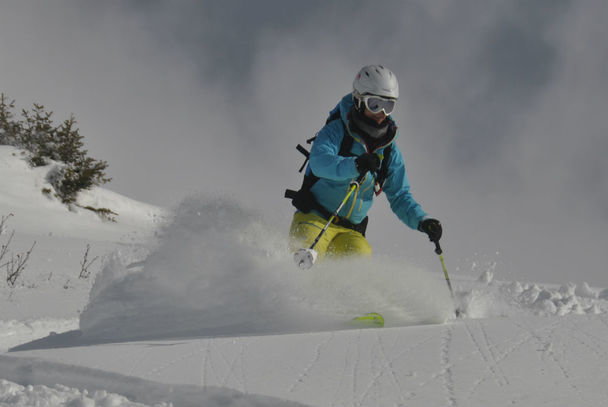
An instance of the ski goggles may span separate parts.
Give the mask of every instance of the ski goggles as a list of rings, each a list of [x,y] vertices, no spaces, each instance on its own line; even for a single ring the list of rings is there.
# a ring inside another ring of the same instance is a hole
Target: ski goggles
[[[383,98],[378,96],[370,95],[364,95],[360,97],[360,99],[368,110],[373,113],[378,113],[383,111],[386,116],[390,115],[393,111],[396,103],[396,99],[391,99]]]

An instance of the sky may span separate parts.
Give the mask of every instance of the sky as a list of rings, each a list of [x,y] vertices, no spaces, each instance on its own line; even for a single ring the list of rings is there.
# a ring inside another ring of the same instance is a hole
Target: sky
[[[607,3],[601,0],[473,1],[302,2],[266,1],[60,1],[6,0],[0,4],[0,89],[24,108],[38,101],[54,112],[58,121],[74,113],[91,156],[108,161],[112,190],[151,204],[173,207],[190,194],[228,195],[243,205],[257,209],[275,228],[287,230],[292,212],[289,202],[282,197],[284,189],[299,186],[301,156],[294,147],[319,131],[329,110],[351,89],[353,76],[364,64],[381,63],[393,70],[400,81],[401,97],[394,115],[401,129],[398,144],[404,154],[414,195],[428,213],[444,222],[443,245],[450,270],[466,273],[481,268],[492,268],[499,278],[563,282],[568,280],[608,286],[608,265],[604,262],[608,222],[608,118],[605,113],[608,97]],[[373,208],[368,236],[377,254],[399,255],[428,267],[438,267],[430,243],[395,220],[382,196]]]

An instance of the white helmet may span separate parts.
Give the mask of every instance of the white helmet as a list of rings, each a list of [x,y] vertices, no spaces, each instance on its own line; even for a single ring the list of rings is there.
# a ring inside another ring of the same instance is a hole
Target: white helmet
[[[381,65],[368,65],[361,69],[356,76],[353,82],[353,96],[358,97],[365,95],[374,95],[394,99],[398,99],[399,95],[399,88],[397,79],[393,72]]]

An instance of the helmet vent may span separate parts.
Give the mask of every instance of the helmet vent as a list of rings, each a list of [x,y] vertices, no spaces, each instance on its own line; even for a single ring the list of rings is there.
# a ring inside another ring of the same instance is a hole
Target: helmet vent
[[[353,84],[353,94],[360,95],[364,95],[368,94],[387,97],[394,99],[398,99],[399,95],[398,85],[395,74],[382,65],[369,65],[363,67],[355,77]]]

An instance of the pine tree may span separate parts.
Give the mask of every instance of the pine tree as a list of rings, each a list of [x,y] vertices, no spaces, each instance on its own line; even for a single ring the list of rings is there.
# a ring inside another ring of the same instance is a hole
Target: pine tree
[[[31,112],[24,109],[21,113],[25,120],[21,133],[19,137],[20,146],[30,152],[29,160],[30,164],[36,167],[48,165],[48,159],[56,160],[57,141],[54,136],[55,130],[53,126],[52,119],[53,112],[47,112],[43,105],[34,104]]]
[[[52,161],[60,164],[54,170],[49,172],[48,180],[54,188],[57,196],[66,204],[72,204],[76,202],[78,192],[84,190],[110,182],[105,172],[108,166],[107,162],[94,159],[88,156],[88,151],[84,149],[83,137],[76,126],[77,122],[73,115],[59,126],[55,126],[52,119],[53,112],[47,111],[43,105],[35,103],[30,111],[24,109],[21,114],[23,121],[16,120],[13,113],[15,106],[14,101],[9,101],[3,93],[0,96],[0,144],[11,145],[24,149],[28,152],[28,161],[32,166],[37,167],[48,165]]]
[[[13,112],[15,105],[15,101],[9,101],[4,93],[0,93],[0,145],[12,145],[16,144],[18,135],[21,133],[21,126],[19,122],[15,120]]]

